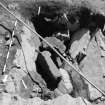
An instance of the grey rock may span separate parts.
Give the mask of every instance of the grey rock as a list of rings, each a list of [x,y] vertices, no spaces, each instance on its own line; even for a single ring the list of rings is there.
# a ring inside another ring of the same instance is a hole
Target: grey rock
[[[82,29],[80,30],[73,35],[71,41],[71,46],[69,52],[71,55],[71,57],[75,59],[78,54],[79,56],[79,53],[86,54],[87,52],[86,53],[88,46],[88,45],[90,41],[90,37],[89,30],[85,29]]]
[[[53,100],[45,103],[47,103],[47,105],[91,105],[91,103],[90,103],[85,99],[80,98],[82,97],[74,98],[67,94],[60,96]]]
[[[46,37],[45,40],[47,40],[52,46],[60,51],[60,53],[64,54],[63,53],[65,52],[66,48],[66,47],[63,42],[63,41],[60,40],[55,37]],[[48,48],[50,47],[44,42],[42,42],[43,48],[49,49]]]
[[[48,83],[47,86],[48,84],[48,87],[52,88],[56,88],[58,83],[59,83],[60,79],[60,73],[58,69],[54,63],[51,58],[51,54],[47,51],[45,51],[41,53],[40,52],[37,58],[36,63],[38,71],[38,74],[39,72],[42,77],[42,79],[43,77],[47,84]]]
[[[64,69],[67,70],[70,76],[71,84],[72,82],[73,89],[72,93],[74,97],[80,97],[78,96],[83,97],[85,97],[83,98],[89,99],[89,93],[88,86],[84,80],[77,72],[72,69],[74,68],[72,68],[66,63],[65,62]]]

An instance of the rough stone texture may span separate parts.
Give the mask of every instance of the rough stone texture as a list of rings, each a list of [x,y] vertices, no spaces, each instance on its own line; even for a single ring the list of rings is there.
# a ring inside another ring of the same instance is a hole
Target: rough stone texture
[[[22,72],[24,73],[20,73],[24,75],[23,76],[27,75],[23,72],[26,71],[25,63],[23,54],[21,49],[17,49],[17,53],[16,51],[14,62],[13,60],[14,65],[18,66],[16,67],[22,67],[19,69],[23,69],[19,71]]]
[[[3,105],[8,105],[11,101],[11,95],[6,93],[3,93],[2,100],[0,103]]]
[[[47,84],[48,82],[47,86],[48,84],[48,88],[54,89],[53,88],[57,87],[57,83],[58,84],[60,80],[59,76],[60,78],[60,73],[58,69],[52,60],[50,56],[52,55],[47,51],[45,51],[41,53],[40,52],[37,58],[36,64],[37,66],[38,74],[39,72],[42,77],[46,82]]]
[[[21,34],[22,43],[22,47],[24,52],[24,55],[26,60],[26,64],[29,71],[35,71],[36,73],[36,70],[35,63],[34,63],[37,57],[37,52],[35,52],[35,49],[39,48],[35,46],[34,43],[32,36],[33,38],[32,33],[32,32],[24,26],[22,27],[23,31],[23,34]],[[38,41],[40,39],[37,38],[36,40]],[[40,44],[40,41],[39,42]],[[37,43],[38,45],[38,42]]]
[[[102,90],[105,90],[105,87],[103,75],[104,70],[102,69],[104,66],[103,64],[103,67],[101,63],[104,63],[104,59],[103,61],[104,58],[101,58],[100,53],[99,46],[98,48],[97,44],[94,39],[91,41],[91,42],[87,51],[87,57],[81,62],[82,68],[83,66],[82,70],[85,76],[98,87]],[[99,92],[97,92],[96,92],[94,98],[97,96],[101,97],[100,96]],[[97,95],[96,94],[97,93]]]
[[[63,80],[63,78],[59,83],[57,89],[63,94],[72,93],[70,92],[72,91],[67,89]],[[57,94],[57,93],[56,92],[56,94]],[[59,94],[58,95],[59,97]]]
[[[104,43],[105,39],[103,33],[102,34],[101,30],[98,30],[97,34],[96,32],[96,41],[100,51],[101,57],[105,57],[105,41]]]
[[[44,101],[39,98],[27,99],[28,100],[23,99],[19,96],[15,94],[11,95],[7,93],[3,93],[2,95],[3,95],[2,99],[3,97],[2,101],[0,100],[1,101],[1,105],[42,105],[40,104]]]
[[[89,95],[88,86],[81,76],[74,70],[72,69],[74,68],[70,67],[66,62],[64,65],[64,69],[67,70],[70,76],[72,85],[73,87],[73,91],[72,95],[75,97],[79,97],[79,96],[83,97],[87,99],[89,99]]]
[[[63,54],[65,52],[66,48],[63,42],[64,41],[61,41],[55,37],[46,37],[45,40],[46,40],[55,48],[59,50],[59,52]],[[43,47],[47,49],[50,47],[44,42],[43,43]]]
[[[59,70],[58,69],[51,59],[51,54],[49,52],[45,51],[41,53],[43,54],[41,55],[43,55],[45,60],[48,65],[50,71],[56,79],[58,77],[61,76]]]
[[[46,105],[90,105],[92,104],[87,101],[84,102],[82,99],[83,98],[78,97],[80,98],[73,98],[67,94],[64,95],[59,97],[55,99],[50,102],[48,102],[50,103]],[[84,100],[85,100],[85,99],[84,98]]]
[[[27,71],[25,65],[23,54],[21,48],[17,48],[14,44],[14,48],[12,45],[12,48],[10,52],[10,57],[8,65],[8,69],[11,70],[8,74],[12,77],[7,80],[12,82],[8,82],[6,86],[6,90],[4,90],[3,95],[1,91],[0,93],[0,97],[1,105],[41,105],[39,104],[46,105],[65,105],[63,104],[72,105],[91,105],[91,104],[81,97],[84,97],[93,100],[93,101],[101,96],[101,94],[91,87],[89,86],[87,82],[83,80],[81,76],[79,76],[76,72],[72,71],[71,67],[66,65],[64,67],[65,70],[69,71],[69,75],[66,75],[66,78],[71,78],[73,88],[73,92],[72,96],[74,95],[74,97],[78,97],[79,98],[74,98],[69,95],[68,94],[72,92],[70,91],[69,91],[65,88],[69,88],[64,85],[67,81],[57,77],[60,77],[59,71],[51,57],[53,53],[49,54],[49,52],[45,53],[47,51],[41,52],[41,58],[38,63],[44,63],[38,68],[37,68],[35,62],[40,54],[40,52],[34,50],[39,50],[40,41],[39,38],[34,35],[24,26],[19,27],[18,25],[18,28],[20,28],[22,32],[18,32],[21,37],[19,41],[21,42],[26,60],[26,64],[28,69],[29,70],[31,75],[34,79],[35,80],[42,85],[43,84],[44,84],[44,88],[47,89],[46,85],[49,81],[51,83],[50,84],[53,89],[52,93],[56,94],[58,88],[59,92],[58,90],[59,95],[56,95],[57,98],[49,96],[51,93],[47,94],[43,93],[41,93],[39,86],[34,83],[33,85],[33,82],[28,76],[25,72]],[[105,91],[105,85],[104,81],[105,75],[104,65],[105,61],[104,54],[104,43],[102,42],[104,37],[99,35],[102,35],[101,31],[96,32],[95,34],[100,36],[102,40],[100,40],[101,44],[97,47],[97,45],[94,39],[92,41],[89,45],[89,49],[87,50],[87,55],[80,64],[79,66],[82,70],[82,71],[86,76],[90,80],[100,88]],[[86,53],[85,51],[86,51],[90,38],[89,31],[85,29],[81,29],[77,32],[75,32],[74,37],[71,38],[71,43],[72,43],[71,47],[70,52],[73,58],[74,58],[80,53],[78,52]],[[72,4],[71,2],[77,3],[78,5],[82,3],[86,6],[91,6],[88,8],[95,9],[90,7],[92,6],[96,6],[96,10],[100,11],[102,7],[101,2],[103,4],[101,0],[95,0],[93,1],[89,0],[85,0],[86,1],[84,4],[84,0],[73,0],[74,1],[68,0],[58,0],[61,1],[67,2]],[[6,15],[4,11],[0,12],[0,22],[0,23],[6,26],[10,30],[14,29],[13,28],[15,19],[11,16]],[[46,38],[51,44],[63,54],[64,53],[66,48],[64,45],[63,41],[61,41],[54,37],[49,37],[51,38]],[[3,39],[0,35],[0,62],[1,66],[3,67],[5,59],[6,52],[4,51],[5,47],[1,45]],[[37,72],[40,67],[41,72],[46,71],[43,75],[46,76],[48,75],[47,79],[49,79],[48,81],[44,81],[44,79]],[[49,99],[48,97],[52,100],[46,101],[48,102],[41,100],[39,97],[38,99],[37,92],[40,91],[40,95],[45,94],[42,96],[48,100]],[[74,30],[77,31],[75,26],[79,27],[74,23],[70,30],[74,31]],[[7,33],[5,29],[0,26],[0,31],[2,30],[1,34]],[[14,5],[10,5],[9,9],[13,8],[16,9],[17,5],[13,6]],[[50,67],[51,71],[51,78],[50,76],[46,70],[47,69],[48,71]],[[14,58],[15,52],[16,54],[14,62],[14,65],[12,65],[12,62]],[[58,60],[60,61],[59,65],[59,67],[62,66],[62,61]],[[26,89],[23,83],[21,81],[23,80],[26,86]],[[27,20],[25,22],[29,24],[31,23]],[[28,99],[23,99],[24,97],[25,95]],[[102,51],[101,55],[100,53],[100,47]],[[44,65],[46,60],[47,66]],[[46,49],[49,46],[45,45]],[[43,56],[45,61],[43,61],[42,54]],[[103,102],[99,103],[104,105],[104,102],[102,103]],[[34,29],[33,25],[32,27],[31,25],[32,29]],[[10,0],[5,0],[8,1],[12,1]],[[16,95],[14,95],[15,93],[16,91]],[[55,99],[51,99],[52,98],[56,98]],[[60,97],[57,96],[61,95]],[[5,14],[1,15],[3,13]],[[18,1],[20,0],[15,0]],[[96,5],[99,4],[98,6]],[[102,10],[101,13],[103,12]],[[54,89],[53,87],[54,84]],[[1,90],[1,85],[0,88]],[[31,94],[31,99],[30,97]],[[94,1],[94,5],[93,4]]]
[[[46,101],[41,100],[41,99],[36,97],[32,99],[26,99],[28,100],[23,99],[17,95],[16,94],[12,95],[11,95],[7,93],[3,93],[3,101],[1,101],[1,104],[4,105],[65,105],[63,104],[68,105],[72,105],[70,104],[75,105],[91,105],[89,102],[84,99],[83,101],[83,99],[79,97],[80,98],[73,98],[67,94],[63,95],[64,96],[60,96],[57,98],[52,100]]]
[[[64,84],[67,89],[68,90],[70,91],[68,92],[72,92],[73,91],[73,87],[71,82],[70,77],[67,71],[61,68],[59,69],[62,76],[62,80],[64,81]]]
[[[71,41],[71,46],[70,51],[69,51],[73,59],[74,58],[75,59],[78,54],[79,56],[79,52],[80,53],[86,54],[86,52],[88,45],[90,41],[90,36],[89,32],[90,34],[89,30],[85,29],[82,29],[80,30],[73,35]]]
[[[90,97],[90,100],[95,100],[101,97],[102,95],[102,94],[89,84],[88,83]]]
[[[16,91],[15,85],[13,79],[12,80],[11,76],[9,76],[7,82],[6,87],[5,88],[6,92],[11,93],[15,93]]]

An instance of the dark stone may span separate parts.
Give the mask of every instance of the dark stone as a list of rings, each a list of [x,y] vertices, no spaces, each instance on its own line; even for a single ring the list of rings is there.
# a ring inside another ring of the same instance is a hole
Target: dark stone
[[[51,61],[52,61],[50,57],[48,57],[46,56],[50,56],[48,55],[44,56],[43,54],[39,53],[39,54],[36,61],[37,71],[42,77],[45,81],[47,83],[47,87],[52,90],[55,90],[53,89],[57,88],[57,86],[61,79],[60,76],[59,72],[56,66],[53,62],[48,62]],[[46,57],[48,58],[46,60]],[[51,60],[48,60],[49,59]]]

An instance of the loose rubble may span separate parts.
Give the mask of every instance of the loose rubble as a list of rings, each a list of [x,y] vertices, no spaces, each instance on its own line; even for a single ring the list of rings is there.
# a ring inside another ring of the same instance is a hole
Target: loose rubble
[[[36,32],[36,35],[19,21],[17,21],[17,24],[14,29],[14,23],[17,20],[13,17],[2,8],[0,6],[0,105],[65,105],[105,105],[105,97],[95,88],[91,85],[69,65],[57,55],[50,46],[37,36],[37,33],[40,35],[56,49],[64,58],[78,69],[79,67],[79,72],[83,73],[86,77],[88,79],[104,92],[105,90],[105,55],[105,41],[104,30],[105,18],[104,11],[97,7],[91,4],[91,0],[79,0],[69,0],[47,1],[25,1],[21,1],[7,0],[7,4],[4,3],[6,7],[23,21]],[[11,37],[13,42],[9,50],[9,46],[11,41]],[[4,65],[6,65],[6,68],[4,74],[3,71]],[[8,50],[9,52],[9,58],[6,58]],[[14,35],[12,39],[12,36],[13,30],[14,30]]]

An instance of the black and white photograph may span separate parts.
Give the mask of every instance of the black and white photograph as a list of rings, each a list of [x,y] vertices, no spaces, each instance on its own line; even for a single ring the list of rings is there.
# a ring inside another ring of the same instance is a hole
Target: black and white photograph
[[[0,105],[105,105],[105,0],[0,0]]]

